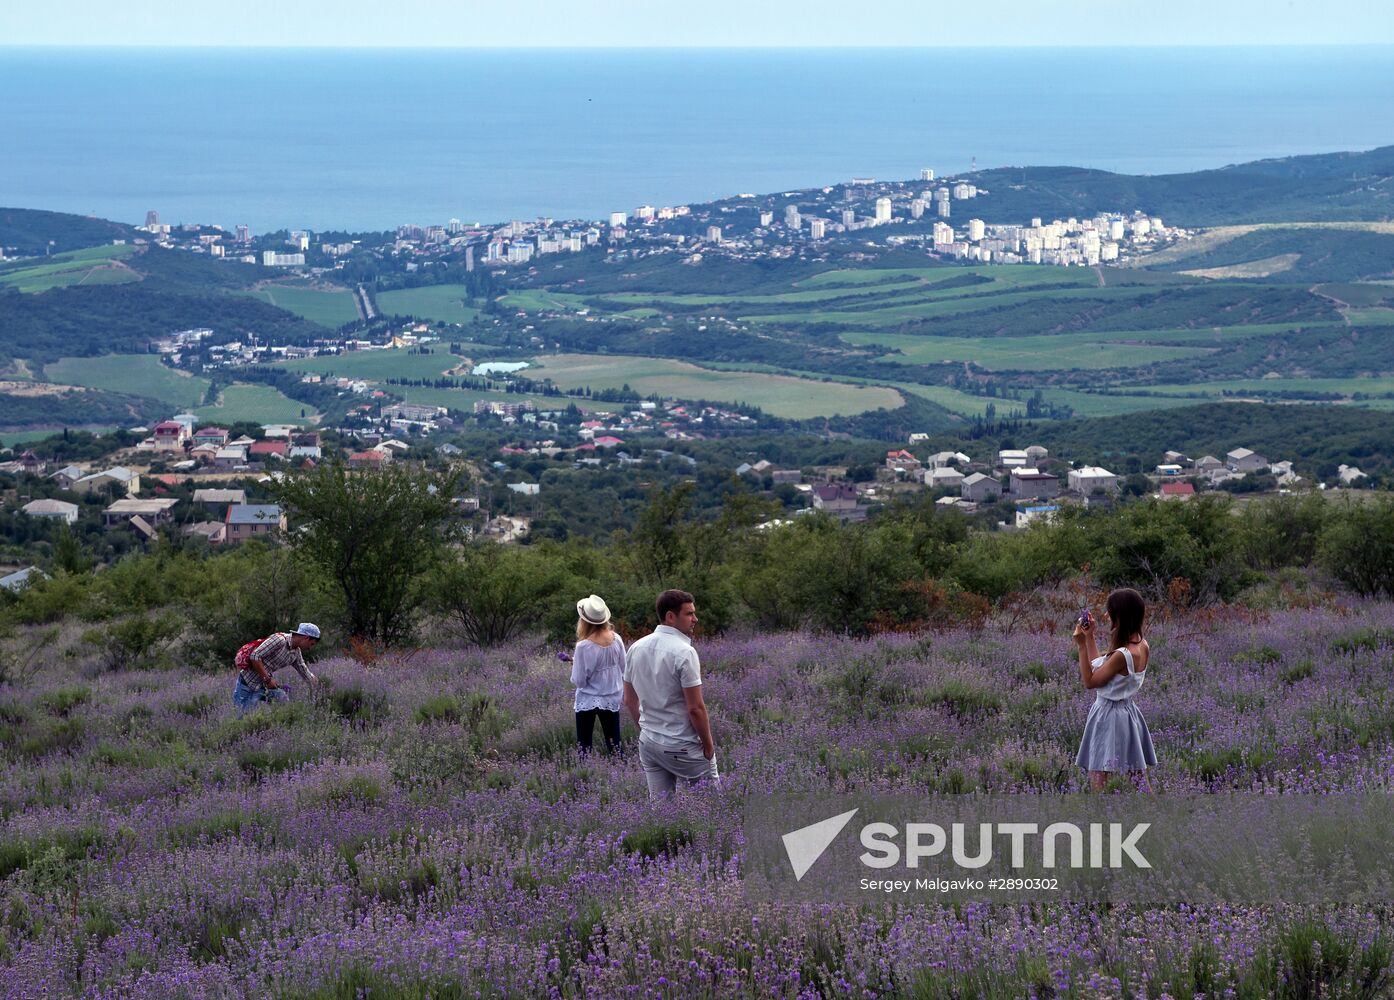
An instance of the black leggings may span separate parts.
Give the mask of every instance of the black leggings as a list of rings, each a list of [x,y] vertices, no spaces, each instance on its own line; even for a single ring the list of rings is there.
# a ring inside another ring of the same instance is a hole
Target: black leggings
[[[594,721],[598,716],[609,753],[617,753],[621,752],[620,719],[619,712],[600,709],[592,709],[575,712],[578,746],[582,753],[591,752],[593,744]]]

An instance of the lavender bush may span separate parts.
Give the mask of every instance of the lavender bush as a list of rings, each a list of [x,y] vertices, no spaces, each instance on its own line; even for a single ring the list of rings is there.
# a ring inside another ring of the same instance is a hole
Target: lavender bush
[[[1069,639],[990,625],[985,631],[851,641],[790,634],[703,642],[704,676],[726,785],[651,805],[634,760],[576,756],[567,669],[551,649],[437,650],[365,665],[342,658],[319,663],[331,690],[234,718],[230,675],[136,670],[92,676],[81,647],[0,694],[0,736],[7,765],[0,779],[0,989],[6,997],[925,997],[1372,997],[1388,995],[1390,914],[1348,907],[1308,910],[1232,906],[1155,908],[1068,905],[923,907],[878,901],[861,907],[755,904],[742,896],[740,797],[774,791],[937,792],[1083,790],[1073,758],[1091,694],[1080,689]],[[1141,697],[1162,761],[1153,780],[1158,792],[1242,789],[1272,793],[1389,788],[1394,769],[1394,604],[1362,602],[1353,607],[1175,618],[1151,632],[1154,670]]]

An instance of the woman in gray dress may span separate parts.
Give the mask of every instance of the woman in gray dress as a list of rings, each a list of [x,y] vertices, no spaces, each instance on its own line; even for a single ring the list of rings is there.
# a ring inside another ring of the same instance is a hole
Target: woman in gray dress
[[[1149,664],[1150,649],[1142,633],[1146,610],[1145,603],[1138,591],[1128,588],[1113,591],[1107,599],[1106,618],[1112,629],[1110,653],[1100,656],[1095,640],[1095,624],[1086,611],[1072,633],[1077,646],[1082,681],[1086,688],[1096,690],[1096,699],[1089,711],[1076,763],[1089,772],[1092,790],[1102,791],[1112,773],[1129,773],[1145,791],[1152,791],[1146,770],[1158,762],[1145,718],[1134,698],[1142,687]]]

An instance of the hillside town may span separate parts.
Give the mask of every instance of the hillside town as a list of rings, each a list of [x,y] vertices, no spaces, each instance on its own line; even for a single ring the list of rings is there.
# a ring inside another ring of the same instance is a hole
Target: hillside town
[[[991,198],[991,192],[966,179],[936,179],[932,169],[923,169],[918,181],[879,181],[869,178],[778,195],[742,194],[702,205],[642,206],[613,212],[604,220],[559,220],[547,217],[489,225],[452,219],[442,225],[401,224],[389,239],[317,240],[313,232],[299,230],[255,238],[244,225],[229,234],[219,226],[169,225],[152,210],[136,241],[287,271],[330,277],[360,251],[398,263],[406,274],[457,262],[469,273],[482,266],[507,274],[510,267],[530,264],[542,257],[577,253],[599,247],[609,251],[673,252],[696,264],[709,253],[742,260],[786,258],[800,248],[840,239],[919,249],[936,258],[986,263],[1079,266],[1116,264],[1192,237],[1188,230],[1166,226],[1160,217],[1138,210],[1103,213],[1087,218],[1046,218],[1044,214],[1006,224],[987,222],[974,216],[974,205]],[[359,310],[365,320],[373,317],[365,294]]]

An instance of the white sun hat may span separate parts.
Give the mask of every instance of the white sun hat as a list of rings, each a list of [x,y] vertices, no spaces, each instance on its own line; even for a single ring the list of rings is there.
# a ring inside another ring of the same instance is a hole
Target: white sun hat
[[[601,625],[609,622],[611,616],[608,607],[603,599],[597,595],[593,594],[576,603],[578,615],[587,622],[594,625]]]

